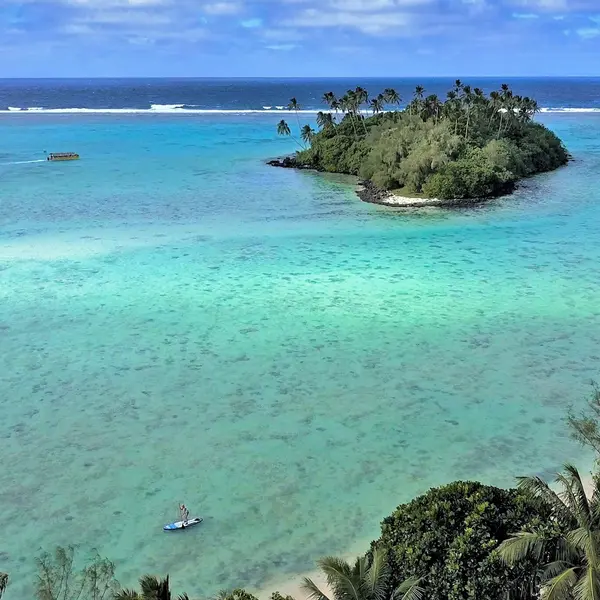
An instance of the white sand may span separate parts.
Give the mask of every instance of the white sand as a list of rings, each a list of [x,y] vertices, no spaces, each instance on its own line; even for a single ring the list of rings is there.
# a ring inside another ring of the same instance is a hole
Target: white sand
[[[292,596],[295,600],[306,600],[307,595],[301,588],[302,581],[304,577],[310,578],[331,600],[333,597],[332,590],[329,588],[324,575],[320,570],[316,569],[315,570],[283,579],[274,579],[263,586],[256,594],[259,600],[269,600],[270,596],[273,592],[278,591],[284,596],[288,595]],[[355,545],[355,550],[340,556],[352,565],[358,556],[362,555],[370,548],[370,540],[360,544]]]

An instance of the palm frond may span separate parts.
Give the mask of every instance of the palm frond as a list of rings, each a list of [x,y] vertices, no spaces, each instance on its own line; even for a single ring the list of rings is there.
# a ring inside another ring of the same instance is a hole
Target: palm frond
[[[154,593],[156,593],[160,586],[160,582],[159,578],[153,575],[143,575],[139,580],[142,595],[150,597]]]
[[[386,593],[386,585],[389,574],[389,570],[387,562],[387,556],[385,551],[377,548],[373,552],[371,564],[361,581],[366,592],[365,596],[370,599],[379,600],[384,600]]]
[[[178,596],[177,600],[190,600],[188,594],[186,593],[185,593],[178,595]]]
[[[556,560],[546,565],[542,573],[541,577],[543,582],[548,582],[552,579],[559,575],[570,568],[574,567],[574,565],[565,561],[560,560]]]
[[[600,557],[595,556],[597,553],[597,532],[591,531],[585,527],[581,527],[569,532],[566,536],[566,540],[586,556],[589,563],[591,557],[591,563],[595,564]]]
[[[130,589],[122,589],[115,593],[113,597],[114,600],[141,600],[141,597],[137,591]]]
[[[300,586],[300,589],[307,594],[307,598],[310,600],[329,600],[326,594],[322,592],[319,588],[310,578],[304,577]]]
[[[506,564],[512,565],[525,558],[530,557],[537,561],[541,560],[545,552],[547,541],[546,537],[540,533],[523,531],[516,534],[512,537],[502,542],[498,548],[499,555]]]
[[[574,466],[568,463],[564,465],[564,470],[571,481],[571,491],[574,497],[577,509],[577,514],[582,521],[581,524],[590,527],[593,517],[591,507],[578,469]]]
[[[329,556],[321,559],[318,562],[319,567],[326,574],[328,584],[333,590],[337,600],[361,600],[360,595],[360,581],[356,581],[352,576],[352,572],[348,563],[341,558]]]
[[[573,595],[575,600],[600,600],[600,578],[597,565],[588,565],[588,566],[573,589]]]
[[[519,489],[532,496],[540,498],[550,505],[553,509],[558,517],[568,521],[572,520],[572,515],[570,511],[558,494],[551,489],[548,484],[539,477],[521,477],[517,478]]]
[[[392,593],[391,600],[424,600],[425,594],[425,590],[420,585],[423,578],[410,577],[397,587]]]
[[[549,581],[543,588],[542,597],[546,600],[571,600],[571,594],[577,582],[578,577],[577,576],[576,567],[571,567],[573,568],[567,569]]]

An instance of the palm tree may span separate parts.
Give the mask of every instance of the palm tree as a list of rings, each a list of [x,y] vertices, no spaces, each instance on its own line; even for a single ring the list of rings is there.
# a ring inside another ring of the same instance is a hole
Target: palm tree
[[[278,124],[277,127],[277,131],[278,135],[283,136],[289,136],[291,135],[291,131],[286,121],[282,119]]]
[[[286,121],[282,119],[277,125],[277,134],[281,136],[290,136],[300,147],[304,149],[304,147],[292,134],[291,136],[291,131],[289,126]]]
[[[319,569],[326,575],[327,584],[333,593],[333,600],[387,600],[421,600],[424,591],[419,586],[419,579],[411,578],[402,584],[388,596],[388,587],[389,573],[385,551],[375,549],[370,564],[365,556],[357,558],[353,566],[344,560],[336,557],[329,556],[318,560]],[[308,600],[331,600],[310,578],[304,578],[300,588],[308,594]]]
[[[165,578],[161,578],[151,575],[145,575],[139,579],[141,593],[128,589],[121,590],[114,595],[114,600],[171,600],[171,595],[169,581],[169,575]],[[178,600],[185,600],[187,595],[183,594]]]
[[[395,89],[391,88],[386,88],[383,93],[384,100],[390,104],[400,105],[401,100],[400,96]]]
[[[376,98],[372,98],[369,104],[372,111],[374,115],[382,111],[384,107],[385,99],[384,94],[379,94]]]
[[[465,139],[468,139],[468,133],[470,121],[472,102],[473,104],[473,96],[470,85],[464,85],[463,88],[462,102],[466,112],[467,116],[466,126],[465,131]]]
[[[328,92],[324,94],[323,93],[322,100],[323,102],[333,109],[334,105],[335,104],[337,100],[335,94],[332,92]]]
[[[307,124],[308,125],[304,125],[301,131],[301,137],[305,144],[310,144],[315,133],[313,129]]]
[[[293,110],[295,113],[299,129],[301,129],[298,115],[298,111],[300,107],[295,97],[291,98],[289,103],[287,107],[289,111],[290,110]]]
[[[8,574],[0,572],[0,599],[7,587],[9,578]]]
[[[320,110],[317,114],[316,121],[319,128],[324,129],[329,129],[334,128],[335,124],[335,119],[331,113],[325,113]]]
[[[500,555],[508,565],[514,564],[525,558],[533,559],[544,568],[541,574],[541,597],[545,600],[598,600],[600,596],[600,475],[594,475],[591,497],[587,496],[580,474],[574,466],[567,464],[555,480],[563,489],[558,493],[552,490],[548,484],[539,477],[519,478],[519,488],[549,505],[553,515],[550,523],[542,523],[534,530],[521,532],[503,542],[499,548]]]

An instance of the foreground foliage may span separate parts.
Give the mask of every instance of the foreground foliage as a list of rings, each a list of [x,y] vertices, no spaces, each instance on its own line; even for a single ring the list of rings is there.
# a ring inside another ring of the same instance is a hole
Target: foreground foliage
[[[551,510],[540,501],[516,489],[506,490],[473,482],[456,482],[433,490],[407,504],[400,505],[392,515],[383,520],[381,537],[372,543],[372,552],[384,550],[388,557],[391,590],[407,580],[420,579],[419,585],[426,600],[480,600],[531,599],[538,583],[538,570],[534,561],[527,559],[508,565],[502,561],[497,550],[499,545],[516,531],[545,523]]]
[[[8,574],[0,572],[0,598],[1,598],[8,585],[8,580],[9,578]]]
[[[425,97],[423,87],[416,86],[414,98],[403,111],[381,112],[384,106],[399,103],[400,97],[391,88],[371,99],[364,88],[351,89],[341,100],[328,92],[323,98],[334,112],[319,113],[316,120],[320,130],[317,134],[308,126],[303,127],[301,149],[296,155],[297,164],[319,170],[357,175],[386,190],[401,188],[410,193],[422,193],[429,197],[452,199],[488,197],[510,192],[519,179],[557,168],[568,161],[568,155],[559,138],[541,124],[531,121],[539,108],[534,100],[517,96],[505,85],[498,91],[487,96],[478,88],[473,89],[457,80],[454,89],[448,92],[446,100],[442,102],[435,94]],[[279,135],[291,135],[291,130],[284,120],[277,125]],[[367,105],[374,114],[366,118],[361,109]],[[297,100],[289,107],[298,110]]]
[[[419,600],[423,592],[418,578],[411,578],[401,584],[394,589],[390,589],[390,570],[388,565],[386,552],[376,548],[370,555],[357,558],[353,566],[343,559],[331,556],[320,559],[318,565],[321,571],[325,574],[328,587],[332,590],[334,600]],[[303,578],[302,589],[306,592],[308,600],[332,600],[309,578]]]
[[[75,551],[74,546],[65,548],[57,547],[53,553],[44,553],[37,559],[38,573],[36,584],[36,596],[38,600],[102,600],[110,598],[117,588],[117,583],[114,577],[114,563],[95,554],[87,565],[80,570],[76,569],[74,563]]]
[[[600,503],[599,476],[594,477],[590,498],[586,495],[586,491],[578,470],[571,465],[566,465],[563,472],[557,475],[556,483],[562,488],[560,494],[553,491],[546,482],[537,477],[520,478],[519,488],[531,496],[538,498],[551,508],[551,519],[547,524],[534,523],[503,543],[500,548],[500,554],[509,566],[525,559],[532,559],[539,565],[542,581],[542,597],[546,600],[598,600],[600,596]]]
[[[568,423],[572,437],[582,445],[592,449],[597,457],[600,456],[600,387],[596,382],[592,382],[592,393],[588,400],[586,408],[579,413],[575,413],[572,408],[568,415]]]

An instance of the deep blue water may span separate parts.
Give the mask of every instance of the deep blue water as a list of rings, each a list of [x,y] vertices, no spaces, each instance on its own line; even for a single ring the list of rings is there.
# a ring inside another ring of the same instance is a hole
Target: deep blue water
[[[375,94],[387,87],[395,87],[404,101],[410,99],[417,84],[423,85],[428,93],[436,93],[442,98],[455,81],[449,78],[404,78],[374,79],[356,78],[351,79],[96,79],[0,80],[0,111],[11,108],[115,110],[150,109],[153,105],[163,110],[182,108],[190,110],[263,110],[265,106],[275,110],[279,106],[285,106],[293,95],[304,109],[313,110],[322,108],[321,98],[324,92],[332,91],[338,95],[360,84]],[[536,98],[541,107],[553,109],[563,108],[600,109],[600,78],[477,78],[462,78],[463,82],[480,87],[488,92],[499,88],[502,83],[508,83],[516,93]]]

